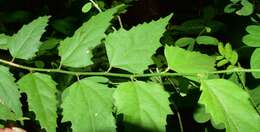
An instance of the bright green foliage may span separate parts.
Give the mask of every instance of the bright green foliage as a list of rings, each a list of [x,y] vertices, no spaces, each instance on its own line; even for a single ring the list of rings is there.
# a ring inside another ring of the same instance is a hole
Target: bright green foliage
[[[257,107],[258,111],[260,111],[260,84],[259,86],[252,90],[250,90],[250,95],[252,98],[254,102]]]
[[[255,110],[251,104],[248,93],[247,93],[241,88],[232,82],[227,80],[221,79],[214,79],[210,80],[206,80],[202,81],[201,88],[202,92],[201,96],[199,100],[199,104],[205,105],[205,111],[211,115],[211,120],[213,125],[217,128],[226,128],[226,132],[248,132],[249,130],[253,132],[258,132],[260,129],[260,117]]]
[[[175,46],[182,47],[184,47],[188,45],[194,45],[195,43],[195,39],[190,37],[184,37],[179,39],[175,42]]]
[[[118,31],[116,31],[110,34],[106,37],[106,48],[109,61],[111,67],[114,67],[123,69],[133,73],[141,73],[146,69],[147,69],[149,65],[153,64],[152,57],[151,59],[152,56],[155,52],[161,45],[160,43],[160,39],[164,32],[165,32],[165,28],[172,15],[170,15],[166,17],[165,18],[150,22],[151,23],[145,23],[136,27],[133,28],[128,31],[122,28]]]
[[[226,44],[224,48],[223,42],[222,44],[221,42],[219,43],[218,44],[218,50],[220,54],[220,56],[217,56],[216,60],[218,60],[217,67],[220,67],[225,65],[230,62],[233,67],[237,62],[238,60],[238,55],[236,51],[233,50],[231,44],[229,43]]]
[[[6,111],[9,110],[10,115],[12,110],[13,114],[16,118],[21,118],[22,116],[21,104],[19,98],[20,98],[20,94],[18,90],[18,86],[15,83],[15,77],[14,79],[11,73],[10,74],[8,68],[4,67],[5,66],[0,66],[0,105],[5,107],[7,108],[2,108],[0,111],[2,110]],[[10,119],[16,119],[10,116],[10,118],[6,117],[6,118]],[[0,112],[0,115],[5,114]],[[0,119],[4,119],[2,118],[0,118]]]
[[[28,98],[29,109],[35,113],[36,115],[36,119],[39,120],[41,126],[47,130],[45,131],[51,132],[55,132],[56,130],[56,120],[57,116],[56,112],[57,108],[56,91],[56,83],[52,80],[50,76],[45,74],[39,73],[29,73],[21,78],[18,82],[18,84],[22,92],[25,92]]]
[[[254,10],[254,5],[247,0],[241,0],[241,2],[242,8],[235,13],[242,16],[247,16],[252,14]]]
[[[0,104],[0,119],[3,120],[17,120],[18,119],[16,114],[15,116],[15,112],[14,114],[11,109],[10,109],[5,105],[1,103]]]
[[[39,41],[42,35],[45,31],[45,26],[46,28],[49,17],[47,16],[43,16],[45,17],[40,17],[29,24],[28,25],[24,25],[18,32],[18,33],[14,35],[9,39],[8,43],[8,47],[13,58],[28,59],[32,58],[38,50],[39,46],[43,43]]]
[[[7,42],[8,44],[8,39],[11,37],[4,34],[0,34],[0,49],[7,50],[8,48]]]
[[[135,128],[131,127],[132,126],[137,126],[151,132],[165,132],[166,118],[167,114],[172,114],[171,110],[169,106],[169,102],[168,100],[169,94],[165,91],[164,90],[162,86],[156,83],[148,82],[148,83],[140,81],[134,81],[136,82],[131,82],[121,83],[117,88],[113,96],[114,96],[115,100],[115,105],[117,108],[118,113],[122,113],[124,119],[122,120],[126,123],[125,130],[127,132],[132,132],[136,131]],[[130,124],[132,125],[128,125],[126,124]]]
[[[90,2],[86,3],[82,8],[82,12],[85,13],[89,12],[92,7],[92,3]]]
[[[198,52],[194,52],[190,51],[177,47],[172,47],[166,46],[165,50],[165,54],[168,64],[169,67],[173,70],[179,73],[204,73],[212,71],[215,71],[215,67],[214,69],[215,63],[215,58],[213,57],[211,57],[205,54],[202,54]],[[188,78],[193,80],[197,80],[196,78],[192,77],[188,77]]]
[[[246,31],[250,34],[245,35],[243,38],[243,42],[247,45],[251,47],[260,47],[260,26],[258,25],[249,25],[251,26],[247,26]]]
[[[97,82],[98,78],[102,81],[106,80],[106,78],[100,77],[96,78],[90,77],[92,78],[86,78],[78,81],[73,84],[64,91],[62,109],[63,107],[63,117],[62,121],[64,122],[71,121],[73,131],[78,132],[116,132],[115,120],[112,114],[113,106],[112,99],[113,89],[109,88],[105,85]]]
[[[92,49],[96,47],[97,45],[101,43],[101,41],[105,36],[105,32],[108,27],[113,16],[118,10],[118,9],[122,7],[122,5],[121,5],[108,10],[97,15],[92,17],[79,28],[72,37],[69,37],[62,41],[61,40],[61,44],[59,48],[59,54],[61,57],[61,64],[72,67],[82,67],[87,66],[93,63],[91,60],[92,56]],[[79,58],[81,58],[80,62]]]
[[[215,38],[210,36],[200,36],[196,38],[196,42],[199,44],[208,45],[218,45],[219,42],[218,39]]]
[[[257,48],[253,53],[251,57],[250,64],[252,69],[260,69],[260,48]],[[252,72],[253,76],[256,78],[260,78],[260,73],[258,72]]]
[[[236,11],[236,14],[242,16],[248,16],[252,14],[254,10],[254,5],[250,2],[248,1],[250,0],[229,0],[233,3],[228,4],[225,8],[224,11],[226,13],[232,13]],[[238,4],[242,5],[241,6],[241,7],[238,11],[237,8]]]

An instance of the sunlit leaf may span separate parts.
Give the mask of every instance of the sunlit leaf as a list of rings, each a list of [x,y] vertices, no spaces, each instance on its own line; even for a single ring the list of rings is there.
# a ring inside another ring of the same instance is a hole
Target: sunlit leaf
[[[115,120],[112,114],[113,108],[112,97],[113,89],[109,88],[106,85],[99,83],[98,78],[103,82],[108,79],[102,77],[92,77],[90,78],[86,78],[78,81],[73,84],[64,91],[62,109],[63,107],[63,117],[62,122],[71,121],[73,131],[78,132],[116,132]]]
[[[254,89],[250,90],[250,95],[252,98],[254,102],[254,103],[256,106],[259,112],[260,112],[260,85]]]
[[[139,25],[136,27],[134,27],[128,31],[122,28],[121,29],[110,34],[106,38],[106,48],[109,61],[111,67],[120,68],[128,71],[134,73],[141,73],[146,69],[148,68],[148,65],[153,64],[152,57],[156,50],[158,48],[161,46],[160,41],[161,36],[162,36],[165,31],[166,26],[172,15],[170,15],[166,17],[165,18],[150,22],[151,23],[146,23]]]
[[[219,42],[218,39],[215,38],[210,36],[200,36],[196,38],[196,42],[199,44],[210,45],[218,45]]]
[[[166,131],[165,127],[166,123],[166,116],[169,114],[173,114],[169,106],[169,100],[168,102],[169,94],[165,91],[164,91],[163,87],[157,83],[136,81],[137,82],[131,82],[121,83],[117,88],[114,94],[115,101],[115,105],[117,108],[117,112],[123,114],[123,121],[125,124],[125,132],[132,132],[141,131],[140,128],[147,131],[158,132],[164,132]]]
[[[82,12],[85,13],[89,12],[92,7],[92,3],[90,2],[86,3],[82,8]]]
[[[76,31],[72,37],[68,37],[63,41],[61,41],[59,49],[59,54],[61,57],[61,64],[72,67],[82,67],[87,66],[93,63],[91,60],[92,56],[92,49],[96,47],[97,45],[101,43],[101,41],[105,36],[105,32],[109,25],[111,20],[114,16],[113,16],[118,10],[118,9],[122,7],[122,5],[115,7],[90,18],[91,19],[86,22]]]
[[[18,82],[18,84],[20,87],[21,91],[26,93],[28,99],[29,109],[35,113],[36,115],[36,119],[39,120],[41,126],[47,130],[45,131],[52,132],[56,132],[56,120],[57,116],[56,112],[57,108],[56,91],[56,84],[49,75],[44,74],[40,73],[29,73],[21,78]]]
[[[0,104],[5,106],[5,107],[13,112],[17,119],[22,117],[22,113],[21,104],[19,98],[20,98],[20,94],[18,90],[18,86],[15,83],[15,79],[9,71],[10,70],[6,67],[0,65]],[[2,114],[4,114],[3,112]]]
[[[260,117],[250,102],[248,93],[238,86],[232,82],[227,80],[221,79],[214,79],[210,80],[206,80],[202,81],[201,87],[202,93],[199,100],[199,104],[205,105],[205,110],[206,114],[209,113],[211,117],[211,121],[214,127],[221,129],[225,128],[227,132],[245,132],[249,131],[256,132],[260,130]]]
[[[43,43],[39,41],[42,35],[45,31],[45,26],[46,28],[49,17],[47,16],[43,16],[45,17],[40,17],[36,19],[27,25],[25,25],[19,30],[17,34],[13,35],[9,40],[8,43],[8,47],[13,58],[28,59],[29,59],[35,56],[35,54],[38,50],[39,46]]]
[[[215,67],[214,69],[215,63],[215,58],[202,53],[189,51],[178,47],[172,47],[166,46],[165,49],[165,54],[168,64],[172,71],[173,70],[179,73],[207,73],[205,72],[215,71]],[[197,80],[196,77],[189,77],[189,79],[196,80]]]
[[[241,4],[243,7],[239,10],[235,13],[242,16],[248,16],[252,14],[254,10],[254,5],[247,0],[242,0],[241,3]]]
[[[0,104],[0,119],[3,120],[17,120],[18,119],[16,114],[11,111],[13,110],[10,109],[5,105],[1,103]]]
[[[252,69],[260,69],[260,48],[257,48],[253,53],[251,57],[250,64]],[[260,78],[260,73],[258,72],[252,72],[253,76],[256,78]]]

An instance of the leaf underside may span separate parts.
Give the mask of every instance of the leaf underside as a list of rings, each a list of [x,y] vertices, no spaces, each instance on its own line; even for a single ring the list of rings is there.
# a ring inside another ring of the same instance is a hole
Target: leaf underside
[[[59,54],[61,57],[61,63],[66,66],[73,67],[82,67],[87,66],[93,63],[91,60],[92,56],[92,49],[96,47],[97,45],[101,43],[101,41],[105,36],[105,32],[109,26],[111,20],[114,16],[113,15],[117,12],[119,8],[124,7],[121,5],[116,7],[115,7],[104,12],[100,13],[95,16],[92,17],[79,28],[72,37],[69,37],[62,41],[61,40],[61,44],[59,48]]]
[[[39,73],[29,73],[21,78],[18,82],[18,84],[20,87],[21,91],[26,93],[28,99],[29,109],[35,113],[37,121],[38,119],[39,121],[41,126],[47,130],[45,131],[52,132],[56,132],[56,121],[57,115],[56,111],[57,109],[56,90],[56,83],[52,80],[50,76],[45,74]]]
[[[166,46],[165,50],[165,54],[168,65],[171,69],[179,73],[204,73],[217,70],[214,68],[215,64],[215,58],[202,53],[189,51],[178,47],[174,47]],[[195,77],[189,76],[185,76],[190,79],[196,81],[199,80]]]
[[[22,116],[21,104],[19,98],[20,98],[20,94],[18,90],[18,86],[14,83],[15,79],[9,71],[10,70],[6,67],[0,65],[0,105],[7,108],[1,108],[1,110],[6,111],[9,109],[11,111],[8,112],[13,112],[13,116],[10,116],[10,119],[16,119],[13,117],[19,118],[23,117]],[[0,113],[0,115],[4,115],[7,114],[7,113]],[[7,115],[6,118],[8,119]],[[4,119],[2,118],[0,118],[0,119]]]
[[[149,83],[144,82],[140,81],[132,82],[121,83],[117,88],[114,94],[115,101],[115,105],[117,108],[117,112],[123,114],[123,120],[125,124],[125,131],[128,132],[141,131],[137,129],[142,127],[143,131],[165,132],[166,118],[167,114],[173,114],[169,106],[170,105],[168,100],[169,94],[164,90],[162,86],[156,83],[149,82]]]
[[[249,95],[241,88],[232,82],[227,80],[221,79],[214,79],[210,80],[206,80],[202,81],[201,88],[202,92],[201,96],[199,100],[199,104],[205,105],[205,111],[211,115],[211,120],[214,127],[221,129],[225,128],[227,132],[246,132],[249,130],[253,132],[256,132],[260,130],[260,118],[256,111],[251,104],[249,100]]]
[[[112,97],[113,89],[109,88],[105,85],[97,82],[96,78],[90,77],[92,78],[86,78],[78,81],[73,84],[64,91],[63,96],[63,102],[62,106],[63,110],[63,117],[62,122],[71,121],[73,131],[78,132],[116,132],[115,120],[112,114],[113,108],[112,101]],[[106,78],[98,77],[102,80],[106,80]]]
[[[160,43],[160,39],[164,32],[165,32],[165,28],[172,15],[170,15],[166,17],[165,18],[150,22],[151,23],[145,23],[141,25],[134,27],[128,31],[122,28],[108,35],[105,40],[106,47],[108,59],[111,67],[119,68],[133,73],[141,73],[146,69],[147,69],[149,65],[153,64],[152,57],[151,59],[152,56],[155,52],[161,45]]]
[[[39,41],[42,35],[45,31],[45,27],[47,26],[47,21],[48,23],[49,16],[43,16],[45,17],[40,17],[29,24],[27,25],[25,25],[19,30],[17,34],[16,34],[11,37],[10,38],[8,42],[8,47],[13,58],[28,59],[29,59],[35,56],[35,54],[38,50],[39,46],[43,43]]]

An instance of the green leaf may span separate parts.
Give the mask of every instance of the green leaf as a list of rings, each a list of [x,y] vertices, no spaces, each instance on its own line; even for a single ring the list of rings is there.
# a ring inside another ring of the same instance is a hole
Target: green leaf
[[[10,70],[6,67],[0,65],[0,104],[4,105],[6,107],[14,113],[16,117],[16,119],[22,117],[22,113],[21,104],[19,98],[20,98],[20,94],[18,90],[18,86],[15,83],[15,79],[9,71]],[[2,114],[4,114],[3,112]]]
[[[57,112],[56,114],[57,106],[56,95],[55,95],[57,91],[56,88],[56,84],[49,75],[44,74],[40,73],[29,73],[21,78],[18,82],[18,84],[20,87],[21,91],[26,93],[28,99],[29,109],[35,113],[36,115],[36,119],[39,120],[41,126],[47,130],[45,131],[51,132],[55,132],[56,130],[56,124]]]
[[[257,48],[253,53],[251,57],[250,63],[251,67],[251,69],[260,69],[260,48]],[[260,78],[260,73],[258,72],[252,72],[253,76],[256,78]]]
[[[8,43],[8,47],[13,58],[28,59],[32,58],[38,50],[38,49],[42,42],[40,42],[40,39],[42,35],[45,31],[45,26],[46,28],[49,17],[47,16],[43,16],[45,17],[40,17],[29,24],[28,25],[24,25],[18,32],[18,33],[14,35],[10,38]]]
[[[106,48],[109,61],[111,67],[114,67],[123,69],[133,73],[141,73],[146,69],[148,68],[148,65],[153,64],[152,57],[156,50],[158,48],[161,46],[160,41],[161,36],[162,36],[165,31],[165,28],[172,15],[170,15],[162,19],[148,23],[149,24],[145,23],[136,27],[132,28],[131,30],[127,31],[126,30],[121,28],[119,31],[116,31],[110,34],[106,37]]]
[[[235,13],[242,16],[248,16],[252,14],[254,10],[254,5],[247,0],[242,0],[241,3],[241,4],[243,7],[239,10]]]
[[[125,129],[126,132],[133,132],[138,131],[134,126],[141,128],[148,131],[159,132],[164,132],[166,131],[165,127],[166,123],[166,116],[169,114],[173,114],[169,106],[170,105],[168,100],[169,94],[164,90],[162,86],[156,83],[149,82],[149,83],[138,81],[132,82],[121,83],[117,88],[114,94],[115,101],[115,105],[117,108],[118,113],[123,113],[123,120],[126,124]]]
[[[215,58],[213,57],[211,57],[205,54],[202,54],[198,52],[193,52],[177,47],[172,47],[166,46],[165,50],[165,54],[168,65],[171,69],[179,73],[203,73],[208,72],[215,71],[215,67],[214,69],[215,63]],[[187,78],[194,80],[198,80],[194,77],[189,77]]]
[[[218,49],[219,53],[223,56],[225,56],[225,51],[223,43],[219,42],[221,43],[218,43]]]
[[[85,4],[82,8],[82,12],[85,13],[89,12],[92,7],[92,6],[91,2],[89,2]]]
[[[43,51],[53,49],[54,48],[59,44],[60,40],[61,39],[53,38],[49,38],[48,40],[44,41],[42,45],[40,46],[39,51]]]
[[[206,80],[202,81],[201,88],[202,92],[201,96],[199,100],[199,104],[205,105],[205,111],[211,115],[211,119],[212,123],[215,127],[219,129],[226,128],[226,132],[246,132],[249,130],[253,132],[256,132],[260,130],[260,118],[258,114],[251,104],[248,93],[238,86],[232,82],[227,80],[221,79],[214,79],[210,80]]]
[[[224,9],[224,12],[227,13],[232,13],[236,11],[236,8],[233,6],[236,4],[231,3],[227,5],[226,5]]]
[[[11,37],[4,34],[0,34],[0,49],[7,50],[8,48],[8,44],[7,46],[8,42],[8,41],[10,38]]]
[[[184,47],[188,45],[192,45],[195,44],[195,39],[190,37],[184,37],[179,39],[175,42],[175,46],[182,47]]]
[[[114,16],[113,16],[118,10],[118,9],[122,7],[122,5],[115,7],[104,12],[100,13],[97,15],[92,17],[79,28],[72,37],[69,37],[62,41],[61,41],[59,49],[59,54],[61,57],[61,64],[71,67],[82,67],[87,66],[93,63],[91,60],[92,56],[92,49],[96,47],[97,45],[101,43],[101,41],[105,36],[105,32],[109,25],[111,20]]]
[[[222,60],[217,63],[217,67],[220,67],[226,65],[229,61],[225,59]]]
[[[227,43],[224,48],[225,52],[224,50],[224,54],[225,58],[230,59],[233,53],[232,47],[230,43]]]
[[[0,119],[3,120],[17,120],[18,119],[16,114],[12,112],[12,110],[7,107],[7,106],[2,104],[1,102],[0,104]],[[1,127],[1,123],[0,125]]]
[[[200,36],[196,38],[196,42],[199,44],[210,45],[216,45],[217,46],[219,42],[218,39],[215,38],[210,36]]]
[[[260,86],[257,87],[249,92],[251,97],[252,97],[253,100],[255,105],[257,106],[258,111],[260,111]]]
[[[246,30],[249,34],[244,36],[242,40],[246,45],[253,47],[260,47],[260,26],[258,25],[250,25],[248,26],[247,26]]]
[[[246,27],[246,31],[250,34],[256,35],[260,36],[260,26],[258,25],[250,25]]]
[[[206,106],[202,105],[199,104],[197,108],[196,108],[194,112],[193,117],[198,123],[204,123],[208,121],[209,119],[210,121],[210,117],[211,117],[209,113],[206,113],[205,108],[205,107]]]
[[[236,51],[232,51],[232,54],[230,58],[229,59],[230,63],[233,65],[235,65],[237,63],[238,59],[238,53]]]
[[[112,114],[113,110],[113,106],[112,99],[113,89],[107,87],[106,85],[96,82],[94,78],[86,78],[76,82],[66,89],[63,94],[63,102],[62,106],[63,110],[63,117],[62,122],[71,121],[73,131],[78,132],[116,132],[115,120]],[[100,80],[107,80],[105,78]]]
[[[248,35],[243,36],[243,40],[242,38],[243,43],[244,43],[249,46],[252,47],[260,47],[260,35],[258,36],[248,34]]]

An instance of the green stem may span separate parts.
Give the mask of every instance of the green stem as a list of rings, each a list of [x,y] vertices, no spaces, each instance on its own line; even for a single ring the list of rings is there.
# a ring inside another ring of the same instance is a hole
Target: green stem
[[[260,72],[260,69],[240,69],[224,70],[208,72],[200,73],[156,73],[138,74],[130,74],[116,73],[98,72],[79,72],[69,71],[58,69],[47,69],[30,67],[22,65],[21,65],[11,62],[1,59],[0,58],[0,63],[8,65],[14,67],[31,71],[44,72],[60,73],[64,74],[77,75],[98,76],[110,76],[128,78],[139,78],[144,77],[163,76],[197,76],[200,74],[219,74],[231,72]]]

